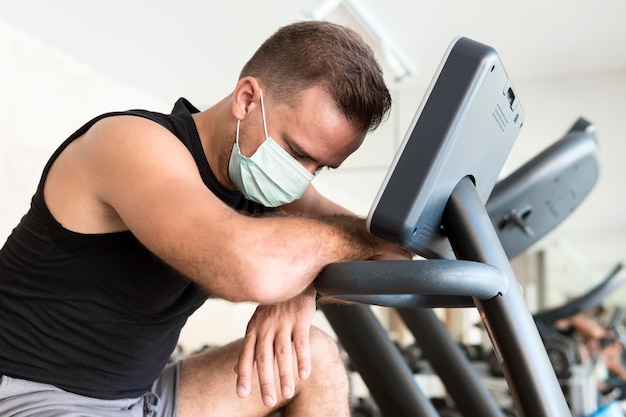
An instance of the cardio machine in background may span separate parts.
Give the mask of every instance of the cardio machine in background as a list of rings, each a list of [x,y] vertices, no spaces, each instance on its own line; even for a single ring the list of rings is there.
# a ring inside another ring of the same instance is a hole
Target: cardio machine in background
[[[622,385],[608,379],[602,380],[595,372],[596,368],[602,360],[601,354],[588,351],[585,341],[578,338],[574,329],[564,331],[554,326],[558,321],[579,315],[587,315],[602,308],[606,298],[626,282],[626,276],[620,273],[623,264],[618,263],[602,281],[584,293],[562,305],[535,313],[534,317],[552,364],[574,416],[591,416],[603,407],[608,407],[616,399],[623,398]],[[608,335],[598,341],[598,349],[617,340],[623,345],[625,341],[622,328],[623,306],[618,306],[614,310],[610,319],[605,327],[608,331]],[[605,385],[603,389],[598,388],[599,383]]]

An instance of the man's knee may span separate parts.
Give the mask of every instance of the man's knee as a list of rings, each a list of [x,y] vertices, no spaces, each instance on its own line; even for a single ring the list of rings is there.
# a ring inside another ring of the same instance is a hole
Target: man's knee
[[[346,369],[337,344],[333,338],[318,328],[312,326],[310,333],[310,339],[313,368],[314,373],[316,369],[328,377],[330,372],[337,376],[346,375]]]

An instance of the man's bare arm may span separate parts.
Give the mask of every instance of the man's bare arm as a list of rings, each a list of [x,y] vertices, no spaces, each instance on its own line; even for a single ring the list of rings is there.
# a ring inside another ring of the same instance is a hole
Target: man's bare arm
[[[186,148],[168,131],[153,122],[137,117],[123,116],[103,119],[75,144],[51,174],[47,198],[54,200],[54,195],[80,195],[80,202],[51,204],[53,214],[68,228],[86,232],[104,232],[130,229],[144,245],[163,260],[216,295],[231,301],[250,301],[272,303],[288,299],[304,291],[325,265],[334,262],[373,258],[384,251],[384,243],[366,233],[361,220],[350,216],[327,216],[323,217],[291,216],[249,217],[236,212],[221,202],[202,182],[194,161]]]

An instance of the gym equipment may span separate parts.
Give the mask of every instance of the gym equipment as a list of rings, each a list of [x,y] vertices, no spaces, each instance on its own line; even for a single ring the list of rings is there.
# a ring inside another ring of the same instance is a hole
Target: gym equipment
[[[603,302],[606,298],[626,281],[626,276],[618,274],[623,268],[622,263],[618,263],[602,281],[585,293],[560,306],[539,312],[534,315],[535,320],[549,326],[559,319],[575,315],[601,306]],[[616,323],[611,323],[610,327],[616,327]]]
[[[525,217],[526,224],[536,229],[539,224],[544,230],[525,236],[525,245],[530,246],[555,227],[576,208],[593,187],[598,177],[596,154],[597,149],[592,124],[580,118],[563,138],[535,157],[505,179],[497,183],[485,207],[495,207],[490,216],[507,253],[516,255],[521,247],[512,235],[519,232],[508,227],[496,227],[503,222],[500,212],[509,213],[519,206],[532,204],[549,206],[552,197],[562,192],[555,184],[560,184],[563,190],[569,190],[569,199],[565,199],[568,205],[561,203],[561,212],[552,211],[547,220],[536,217],[543,215],[540,210],[530,210]],[[465,355],[456,347],[456,343],[436,317],[429,310],[409,308],[413,305],[427,306],[445,305],[443,301],[437,301],[435,296],[430,296],[428,303],[421,295],[388,295],[380,296],[358,295],[359,300],[373,304],[388,305],[387,298],[394,298],[396,307],[404,302],[404,308],[399,310],[401,316],[412,332],[424,356],[438,373],[457,406],[466,415],[501,415],[487,393],[476,388],[481,382]],[[385,285],[379,281],[394,274],[395,270],[386,270],[381,266],[374,293],[380,292]],[[577,173],[583,171],[578,165],[596,167],[582,181]],[[405,271],[407,281],[424,279],[437,282],[437,277],[410,277],[410,265]],[[474,306],[471,302],[457,295],[456,306]],[[554,366],[554,349],[549,348],[551,362]],[[364,281],[358,281],[367,288],[370,284],[366,275]],[[548,196],[548,201],[542,201],[540,196]],[[363,336],[362,343],[367,343],[367,336]],[[375,353],[368,360],[376,360]],[[343,320],[341,315],[333,320]],[[587,302],[595,302],[587,296]],[[521,189],[525,192],[511,192]],[[500,372],[500,366],[496,364],[496,368]],[[578,186],[573,188],[572,182]],[[545,191],[551,189],[551,194]],[[347,300],[351,297],[341,297]]]
[[[502,416],[503,412],[480,383],[479,377],[429,307],[477,307],[490,336],[519,413],[524,416],[571,416],[557,379],[552,368],[533,319],[529,312],[485,204],[524,118],[523,110],[494,49],[462,37],[454,42],[394,161],[368,219],[370,232],[401,245],[428,259],[421,261],[388,261],[362,262],[328,265],[314,284],[324,298],[362,303],[355,305],[322,304],[323,310],[384,416],[436,416],[436,410],[420,390],[406,364],[366,304],[378,304],[397,308],[430,360],[439,358],[443,363],[437,371],[463,415]],[[472,154],[481,156],[475,159],[466,157]]]
[[[443,213],[450,195],[461,179],[469,177],[481,201],[486,202],[523,123],[524,112],[502,63],[494,49],[466,38],[460,38],[453,41],[446,54],[437,74],[413,120],[371,209],[367,221],[370,232],[429,258],[456,258],[441,226]]]
[[[562,387],[571,410],[574,416],[587,416],[598,411],[603,404],[599,401],[599,394],[595,379],[592,375],[593,363],[584,364],[581,360],[577,341],[573,338],[562,334],[552,327],[555,321],[594,309],[601,306],[604,300],[626,281],[626,276],[618,274],[622,269],[622,264],[618,263],[602,281],[585,293],[560,306],[534,314],[534,316],[553,367]],[[618,323],[621,319],[622,308],[616,308],[607,328],[613,331],[615,338],[622,338]]]
[[[563,390],[573,416],[588,416],[597,411],[602,404],[597,385],[597,378],[593,375],[594,361],[583,362],[580,351],[580,342],[573,337],[562,333],[553,327],[553,323],[558,320],[600,307],[606,298],[626,281],[626,276],[618,274],[622,269],[622,264],[618,263],[602,281],[581,295],[560,306],[539,312],[534,315],[535,320],[549,358],[556,375]],[[607,326],[613,333],[612,340],[622,338],[621,329],[622,307],[617,307],[613,313],[612,317]],[[495,360],[495,355],[492,353],[486,357],[489,373],[494,376],[502,376],[501,370]]]
[[[513,258],[541,239],[557,225],[563,221],[587,196],[597,181],[599,174],[599,167],[597,157],[597,145],[595,137],[595,126],[583,118],[579,118],[562,139],[553,144],[506,178],[496,184],[487,202],[486,207],[508,257]]]

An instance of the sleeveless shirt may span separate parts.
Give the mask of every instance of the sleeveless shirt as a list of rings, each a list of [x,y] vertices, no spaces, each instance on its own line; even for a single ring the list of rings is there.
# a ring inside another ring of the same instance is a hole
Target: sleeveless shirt
[[[142,110],[108,113],[94,118],[63,142],[47,163],[28,212],[13,231],[0,251],[0,374],[54,385],[67,391],[96,398],[111,399],[138,397],[148,390],[167,362],[177,342],[181,330],[187,319],[210,295],[149,252],[129,231],[103,234],[80,234],[66,229],[53,217],[44,200],[43,187],[51,166],[61,152],[100,119],[115,115],[132,115],[152,120],[172,132],[188,149],[193,156],[204,183],[211,191],[232,208],[252,214],[260,214],[269,209],[247,200],[237,191],[228,190],[217,181],[208,164],[191,114],[199,111],[183,97],[177,101],[170,115]]]

